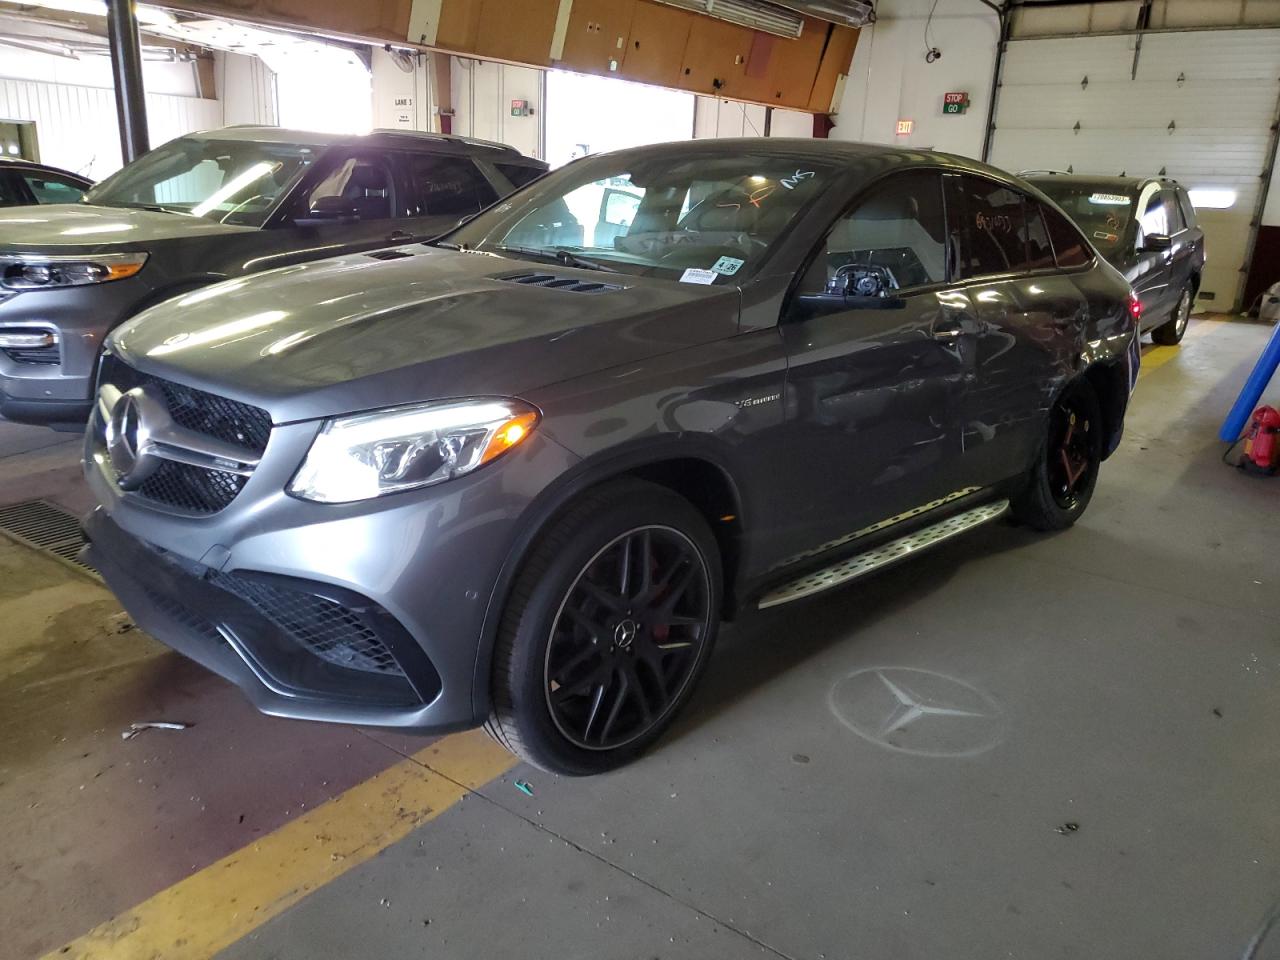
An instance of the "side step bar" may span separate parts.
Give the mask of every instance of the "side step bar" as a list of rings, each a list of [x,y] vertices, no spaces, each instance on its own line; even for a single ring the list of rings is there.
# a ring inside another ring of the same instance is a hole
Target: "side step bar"
[[[965,511],[863,553],[850,557],[779,586],[762,597],[757,606],[762,609],[780,605],[825,591],[871,573],[885,566],[927,549],[1001,516],[1008,510],[1009,500],[998,500]]]

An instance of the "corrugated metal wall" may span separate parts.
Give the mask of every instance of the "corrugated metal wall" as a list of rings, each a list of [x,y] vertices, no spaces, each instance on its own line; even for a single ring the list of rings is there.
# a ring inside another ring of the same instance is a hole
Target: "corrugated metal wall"
[[[79,172],[98,181],[120,167],[121,159],[114,94],[111,89],[36,81],[0,79],[0,119],[15,121],[35,121],[41,162]],[[153,147],[192,130],[215,128],[223,124],[222,105],[216,100],[152,94],[147,96],[148,124]]]

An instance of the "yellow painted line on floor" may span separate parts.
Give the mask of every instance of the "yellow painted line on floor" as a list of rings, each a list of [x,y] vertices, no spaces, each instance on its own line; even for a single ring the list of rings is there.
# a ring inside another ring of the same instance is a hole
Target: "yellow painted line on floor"
[[[454,805],[467,793],[513,768],[516,759],[478,730],[449,736],[289,822],[268,835],[193,874],[43,958],[47,960],[206,960],[354,867],[360,865]]]
[[[1145,350],[1142,355],[1139,376],[1147,374],[1162,366],[1178,356],[1182,346],[1161,346],[1157,345]],[[1223,321],[1205,320],[1194,321],[1184,335],[1182,344],[1186,344],[1190,340],[1207,335],[1217,329]]]

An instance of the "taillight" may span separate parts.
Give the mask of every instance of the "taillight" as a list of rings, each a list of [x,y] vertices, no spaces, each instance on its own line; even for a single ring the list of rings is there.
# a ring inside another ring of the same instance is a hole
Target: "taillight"
[[[1140,320],[1142,315],[1143,309],[1142,304],[1136,293],[1130,291],[1127,299],[1128,311],[1135,322]]]

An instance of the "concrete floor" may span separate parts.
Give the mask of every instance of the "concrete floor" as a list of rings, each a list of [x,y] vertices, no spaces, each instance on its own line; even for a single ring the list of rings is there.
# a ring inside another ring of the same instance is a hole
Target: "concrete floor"
[[[313,960],[320,957],[879,958],[1280,957],[1280,942],[1260,936],[1280,897],[1280,695],[1279,482],[1249,478],[1220,464],[1216,427],[1270,330],[1252,324],[1198,320],[1181,348],[1150,349],[1121,450],[1105,465],[1092,507],[1077,528],[1050,538],[995,524],[874,579],[802,604],[746,618],[726,633],[700,693],[672,736],[634,767],[592,780],[561,780],[521,766],[468,792],[338,874],[302,883],[288,906],[254,905],[269,922],[224,920],[248,934],[217,954],[227,960]],[[6,824],[0,874],[0,957],[30,958],[52,950],[242,848],[265,850],[284,824],[306,825],[315,807],[423,748],[423,740],[261,718],[228,685],[168,653],[120,619],[108,593],[67,568],[0,540],[0,815]],[[78,509],[85,504],[71,466],[77,445],[43,432],[0,426],[0,503],[44,495]],[[196,948],[148,946],[150,913],[70,957],[195,957]],[[182,732],[149,731],[125,743],[118,734],[133,720],[194,721]],[[926,710],[903,708],[894,691]]]

